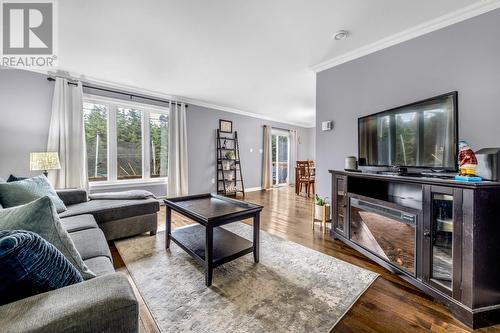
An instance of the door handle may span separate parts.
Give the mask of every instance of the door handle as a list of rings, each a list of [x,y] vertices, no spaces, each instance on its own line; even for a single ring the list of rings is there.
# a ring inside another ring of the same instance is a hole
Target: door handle
[[[430,231],[427,230],[423,232],[423,236],[426,237],[430,237],[431,233],[430,235]]]

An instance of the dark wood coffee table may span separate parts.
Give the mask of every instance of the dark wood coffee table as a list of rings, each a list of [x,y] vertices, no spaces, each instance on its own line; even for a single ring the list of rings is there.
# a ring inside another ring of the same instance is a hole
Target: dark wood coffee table
[[[212,274],[214,268],[242,256],[253,252],[255,264],[259,262],[259,240],[260,214],[262,206],[212,194],[203,194],[190,196],[173,198],[164,200],[166,207],[166,248],[169,249],[171,239],[195,259],[205,266],[205,281],[207,286],[212,285]],[[253,217],[253,243],[219,226],[243,220]],[[199,223],[178,228],[173,231],[171,229],[171,214],[172,210]]]

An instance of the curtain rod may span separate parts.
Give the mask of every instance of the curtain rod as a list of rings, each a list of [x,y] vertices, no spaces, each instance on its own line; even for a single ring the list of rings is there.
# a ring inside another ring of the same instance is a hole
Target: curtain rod
[[[174,103],[178,106],[182,106],[182,104],[171,101],[172,100],[160,99],[144,95],[138,95],[125,92],[108,88],[105,88],[88,84],[89,83],[83,83],[82,81],[82,87],[87,88],[98,90],[106,92],[115,93],[124,95],[128,96],[132,100],[133,97],[140,98],[157,102],[166,103]],[[77,86],[78,84],[79,83],[75,82],[68,81],[68,84]],[[47,79],[49,81],[55,81],[54,77],[49,76]],[[185,107],[187,108],[188,106],[186,103]]]
[[[292,128],[293,129],[289,129],[273,126],[271,125],[271,127],[270,125],[271,129],[275,129],[289,132],[290,131],[294,129]]]

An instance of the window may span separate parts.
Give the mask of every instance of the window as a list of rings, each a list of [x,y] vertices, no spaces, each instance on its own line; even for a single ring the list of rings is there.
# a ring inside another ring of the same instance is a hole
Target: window
[[[89,181],[106,181],[108,178],[108,155],[107,128],[108,110],[106,105],[93,103],[89,103],[85,102],[83,105],[85,129],[85,133],[87,150],[88,176]]]
[[[123,102],[119,100],[90,96],[86,96],[83,104],[88,167],[88,178],[90,182],[107,181],[112,183],[129,180],[139,180],[158,179],[167,177],[168,163],[168,108],[161,108],[145,104]]]
[[[149,113],[149,122],[151,152],[150,165],[150,174],[151,178],[163,177],[167,177],[167,169],[168,163],[167,159],[168,155],[168,115],[159,113]]]
[[[138,179],[142,178],[142,161],[143,157],[142,142],[142,122],[143,114],[141,110],[117,107],[116,117],[117,147],[117,179]]]

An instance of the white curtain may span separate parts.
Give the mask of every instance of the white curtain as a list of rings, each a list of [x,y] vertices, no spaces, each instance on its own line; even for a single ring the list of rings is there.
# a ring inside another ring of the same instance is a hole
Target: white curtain
[[[290,130],[289,133],[290,146],[289,165],[289,183],[290,185],[294,185],[296,180],[295,179],[295,170],[298,153],[298,135],[296,130]]]
[[[272,177],[271,173],[272,163],[272,149],[271,145],[272,141],[271,135],[271,130],[270,126],[264,125],[263,130],[263,153],[262,176],[262,189],[265,190],[271,189]]]
[[[182,102],[179,107],[178,103],[172,102],[170,103],[169,118],[169,132],[168,155],[168,196],[171,197],[183,196],[188,194],[188,154],[187,139],[186,116],[186,105]]]
[[[57,188],[81,188],[88,189],[87,166],[82,99],[83,95],[81,83],[75,84],[69,84],[68,80],[60,78],[56,78],[52,106],[52,110],[47,147],[47,151],[51,152],[53,151],[58,152],[61,166],[60,170],[49,171],[49,181]]]

